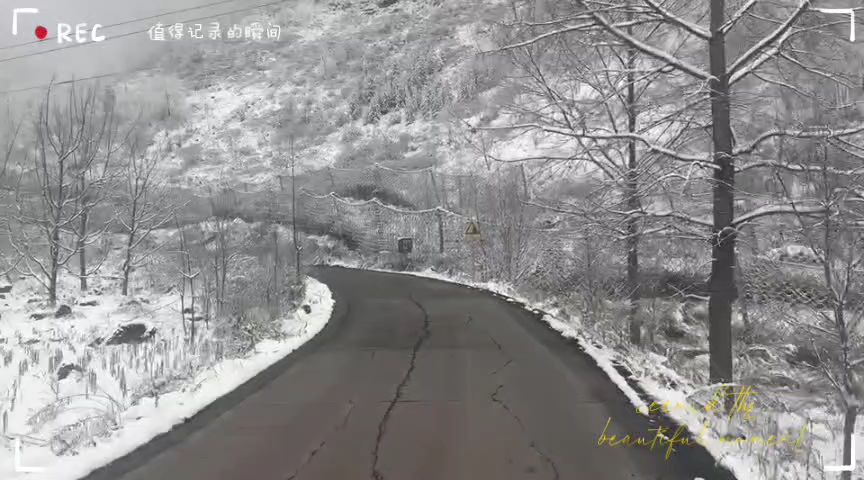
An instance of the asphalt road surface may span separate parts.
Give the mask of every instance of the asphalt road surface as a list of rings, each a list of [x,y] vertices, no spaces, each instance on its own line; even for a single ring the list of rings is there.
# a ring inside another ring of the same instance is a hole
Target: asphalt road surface
[[[313,273],[334,291],[337,302],[331,322],[316,338],[248,384],[177,429],[88,477],[88,479],[159,480],[357,480],[514,480],[518,479],[607,480],[641,479],[692,480],[698,476],[710,480],[731,478],[726,473],[714,470],[706,453],[697,446],[678,447],[667,462],[665,446],[600,447],[596,444],[610,417],[609,434],[653,437],[649,420],[635,413],[634,408],[587,356],[548,328],[530,312],[491,295],[445,283],[415,277],[325,267]]]

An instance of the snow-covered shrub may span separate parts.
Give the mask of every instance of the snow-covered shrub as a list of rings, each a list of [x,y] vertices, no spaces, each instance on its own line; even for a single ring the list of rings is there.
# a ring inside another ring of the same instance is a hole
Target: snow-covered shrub
[[[81,448],[96,446],[95,438],[108,436],[117,425],[115,416],[105,413],[101,413],[93,416],[84,418],[74,423],[64,426],[54,433],[49,440],[50,449],[56,455],[76,455]]]
[[[293,283],[290,275],[281,275],[285,283],[277,290],[274,284],[272,270],[256,261],[244,262],[244,268],[238,270],[229,280],[225,295],[225,310],[219,322],[219,330],[218,335],[226,341],[231,352],[238,354],[242,354],[250,350],[263,339],[277,339],[283,335],[281,324],[281,312],[294,307],[297,299],[302,297],[302,284],[299,288]]]
[[[350,144],[359,139],[363,137],[363,130],[356,126],[351,126],[344,129],[343,130],[340,137],[340,141],[344,143]]]

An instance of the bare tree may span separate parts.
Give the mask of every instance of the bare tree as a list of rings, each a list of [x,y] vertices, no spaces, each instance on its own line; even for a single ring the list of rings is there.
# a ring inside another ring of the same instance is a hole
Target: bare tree
[[[229,279],[229,274],[233,267],[235,258],[241,253],[241,246],[235,238],[236,233],[233,229],[231,210],[235,201],[234,192],[226,188],[218,192],[211,190],[209,198],[211,213],[207,226],[206,238],[202,240],[202,245],[207,252],[214,283],[213,290],[217,317],[225,312],[225,302]]]
[[[117,215],[126,236],[124,258],[122,266],[122,292],[124,296],[129,294],[130,277],[134,269],[146,264],[159,247],[157,246],[142,250],[153,231],[162,227],[173,217],[178,206],[170,204],[164,184],[157,174],[156,168],[163,158],[164,146],[158,143],[147,149],[141,149],[138,138],[128,142],[128,158],[123,166],[125,185],[125,193]]]
[[[271,311],[279,312],[280,282],[280,277],[279,273],[283,266],[283,261],[280,255],[280,249],[279,224],[277,210],[279,206],[278,201],[279,197],[272,189],[268,188],[267,193],[268,199],[267,203],[269,230],[272,240],[272,257],[273,267],[267,289],[267,295],[266,299]]]
[[[864,282],[864,209],[861,204],[864,197],[861,192],[862,174],[851,176],[834,172],[837,167],[843,168],[843,163],[849,163],[848,155],[824,142],[815,141],[810,145],[808,159],[802,166],[821,167],[821,171],[809,171],[804,179],[819,194],[823,212],[817,216],[797,209],[797,197],[778,173],[777,178],[796,213],[797,220],[801,227],[801,235],[822,268],[822,282],[827,295],[824,302],[809,302],[816,317],[815,322],[798,325],[811,331],[813,346],[819,360],[819,367],[836,393],[844,415],[843,436],[843,465],[852,464],[851,438],[854,434],[856,420],[864,405],[864,379],[861,368],[864,363],[864,338],[861,334],[861,327],[864,316],[864,300],[860,295]],[[851,470],[841,473],[842,480],[851,480]]]
[[[3,138],[4,143],[0,165],[0,204],[3,208],[3,213],[0,217],[0,231],[9,231],[8,209],[12,207],[11,200],[17,190],[20,177],[15,165],[10,170],[10,164],[19,152],[17,145],[19,139],[23,121],[14,121],[10,111],[5,125],[7,129]],[[3,246],[5,241],[0,244],[0,275],[7,275],[15,269],[20,257],[10,258],[9,254]]]
[[[120,129],[120,124],[116,111],[116,98],[112,90],[106,89],[101,99],[96,88],[91,88],[85,92],[86,97],[80,121],[84,122],[83,140],[79,148],[73,150],[71,166],[78,171],[73,189],[77,203],[75,207],[79,217],[74,233],[76,238],[76,249],[78,253],[78,275],[81,292],[87,290],[87,279],[100,269],[106,257],[101,258],[96,264],[88,268],[88,247],[103,237],[112,222],[103,220],[101,225],[92,225],[92,214],[104,201],[106,196],[110,191],[119,172],[115,164],[116,154],[123,144]],[[132,129],[124,134],[127,138]]]
[[[287,160],[291,182],[292,241],[295,254],[295,282],[299,282],[301,278],[301,256],[302,246],[299,241],[299,236],[297,228],[297,207],[296,174],[297,158],[295,148],[295,138],[293,135],[288,138],[288,153]]]
[[[536,230],[536,209],[526,203],[530,199],[527,182],[523,169],[512,165],[490,165],[491,171],[477,193],[478,210],[483,214],[476,216],[483,230],[481,238],[477,243],[478,253],[484,260],[480,263],[485,271],[481,275],[491,275],[517,285],[537,269],[543,258],[538,252],[542,247],[544,240]]]
[[[755,131],[752,116],[738,120],[740,130],[747,133],[738,142],[733,131],[733,88],[739,96],[749,92],[756,98],[765,94],[764,85],[798,93],[796,86],[783,81],[781,64],[823,82],[841,82],[836,74],[824,73],[798,42],[806,40],[805,34],[818,29],[805,15],[811,8],[811,0],[802,0],[792,7],[748,1],[729,15],[725,0],[717,0],[706,4],[685,1],[674,5],[651,0],[612,2],[596,2],[592,0],[573,0],[580,10],[574,15],[545,23],[552,29],[521,43],[526,46],[558,35],[602,30],[673,79],[685,78],[700,86],[676,104],[670,115],[690,111],[707,101],[710,106],[710,121],[702,125],[711,138],[706,145],[712,151],[708,156],[694,138],[689,149],[671,148],[646,135],[623,132],[597,132],[584,129],[573,131],[545,128],[582,140],[615,139],[634,140],[648,150],[663,155],[670,161],[682,162],[709,172],[712,189],[712,217],[707,224],[712,233],[709,320],[710,379],[712,383],[731,383],[733,378],[732,347],[732,306],[736,299],[735,246],[738,227],[759,218],[792,212],[789,205],[763,204],[736,216],[735,174],[741,170],[783,165],[783,159],[777,159],[772,141],[784,136],[839,139],[850,137],[864,130],[864,125],[840,125],[831,129],[769,128]],[[640,38],[627,30],[633,24],[652,24],[658,29],[653,41]],[[675,217],[695,225],[704,225],[706,220],[675,212]],[[848,48],[839,44],[841,36],[830,40],[838,50]],[[736,160],[748,160],[744,165],[736,165]],[[800,206],[818,211],[820,206]],[[708,27],[700,24],[707,15]],[[755,37],[749,32],[763,32]]]
[[[188,335],[190,344],[194,345],[195,335],[195,297],[195,281],[201,274],[200,270],[196,269],[192,257],[186,236],[186,232],[180,224],[175,212],[174,218],[174,222],[179,238],[179,243],[177,253],[179,257],[180,268],[178,270],[180,275],[179,288],[181,304],[181,323],[183,328],[184,334]],[[190,326],[187,331],[186,318],[188,313],[190,317]],[[186,306],[186,300],[187,296],[190,300],[189,307]]]
[[[308,101],[304,104],[302,112],[298,112],[297,107],[293,101],[286,104],[280,113],[276,122],[276,133],[273,138],[278,154],[276,161],[280,185],[280,191],[284,191],[284,178],[287,174],[291,181],[292,242],[295,253],[295,281],[300,281],[301,275],[301,256],[302,246],[299,242],[299,235],[296,227],[297,215],[297,200],[296,177],[298,162],[296,151],[297,147],[297,139],[306,133],[310,122],[309,113],[313,105]]]
[[[35,146],[32,164],[16,195],[16,211],[7,225],[11,245],[22,260],[15,269],[22,275],[34,278],[45,288],[51,305],[56,305],[59,274],[77,254],[93,242],[95,235],[88,235],[82,240],[80,225],[87,225],[86,217],[98,190],[104,187],[107,177],[97,175],[86,178],[92,171],[104,172],[104,156],[86,153],[94,150],[91,123],[99,123],[100,105],[98,97],[92,88],[80,94],[73,83],[68,94],[59,104],[55,103],[53,88],[49,88],[39,108],[34,126]]]
[[[524,75],[520,79],[520,104],[512,111],[520,119],[504,128],[541,135],[572,147],[570,155],[538,153],[522,160],[540,160],[546,169],[562,163],[590,176],[595,170],[605,181],[585,199],[590,204],[579,213],[574,205],[568,205],[567,213],[577,214],[585,220],[590,212],[592,225],[597,218],[597,197],[607,201],[605,224],[598,226],[626,244],[627,297],[630,303],[629,320],[629,337],[632,344],[641,344],[641,317],[637,315],[641,293],[639,247],[645,224],[644,198],[655,186],[663,158],[637,141],[638,136],[650,138],[670,149],[688,129],[690,119],[682,115],[651,117],[640,114],[653,109],[662,110],[667,97],[653,85],[668,74],[661,68],[657,68],[632,46],[621,42],[600,28],[590,28],[569,32],[558,32],[564,18],[570,18],[581,9],[566,3],[542,7],[542,17],[517,18],[505,28],[514,34],[499,51],[506,52]],[[654,40],[664,32],[650,24],[634,22],[634,8],[623,5],[622,18],[626,34],[644,41]],[[529,8],[529,15],[536,14]]]

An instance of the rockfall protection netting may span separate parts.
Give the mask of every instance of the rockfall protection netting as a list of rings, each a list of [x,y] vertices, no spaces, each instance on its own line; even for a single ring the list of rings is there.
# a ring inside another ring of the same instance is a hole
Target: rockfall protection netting
[[[307,236],[326,236],[338,241],[355,256],[383,266],[407,269],[432,268],[439,272],[464,274],[480,281],[504,281],[527,293],[566,295],[577,292],[619,299],[628,297],[626,245],[622,217],[611,215],[579,215],[532,201],[524,171],[518,167],[500,168],[483,176],[440,173],[431,168],[401,171],[376,165],[359,169],[328,168],[297,178],[296,203],[298,229]],[[753,304],[777,301],[782,304],[824,308],[830,298],[821,264],[807,245],[806,231],[788,225],[781,228],[775,223],[750,226],[738,235],[738,293]],[[641,236],[639,243],[640,289],[644,298],[708,298],[708,280],[711,268],[709,234],[699,228],[660,230],[644,223],[641,228],[655,232]],[[292,220],[291,178],[283,178],[279,185],[262,192],[255,188],[228,189],[206,201],[218,210],[246,209],[238,214],[248,220],[270,220],[289,226]],[[303,263],[312,264],[323,259],[313,246],[303,251]],[[413,238],[413,251],[405,256],[398,253],[398,239]],[[480,224],[480,237],[465,234],[470,221]],[[859,303],[857,290],[850,295],[850,306]],[[856,285],[861,274],[853,275]]]
[[[488,182],[474,175],[443,174],[431,168],[412,170],[398,170],[377,165],[360,169],[328,168],[318,174],[319,180],[311,190],[307,184],[303,188],[317,194],[335,193],[342,197],[357,198],[367,196],[373,191],[377,192],[376,197],[388,204],[419,210],[439,207],[461,214],[472,213],[478,204],[478,190]]]
[[[577,232],[558,229],[540,229],[525,225],[499,224],[479,221],[480,233],[479,238],[465,234],[471,219],[442,207],[420,210],[411,210],[388,205],[377,199],[361,201],[342,198],[334,194],[320,195],[305,193],[300,197],[298,207],[311,222],[326,229],[327,233],[345,241],[349,248],[365,255],[390,255],[398,253],[398,238],[409,237],[413,239],[413,251],[405,258],[430,262],[428,266],[434,267],[446,261],[446,270],[455,270],[471,274],[478,280],[499,280],[520,284],[530,281],[546,289],[553,290],[566,284],[567,264],[573,261],[574,244],[578,243]]]
[[[503,168],[487,176],[437,173],[433,168],[402,171],[376,165],[360,169],[327,169],[319,173],[324,181],[310,182],[318,188],[305,188],[298,197],[298,211],[322,232],[340,239],[361,256],[393,257],[394,267],[425,268],[469,274],[479,281],[502,281],[524,290],[562,295],[576,290],[601,292],[606,296],[625,298],[629,292],[626,280],[626,245],[623,236],[612,233],[622,220],[606,219],[613,227],[531,203],[524,171],[517,167]],[[822,268],[800,232],[788,229],[778,237],[775,224],[753,226],[739,235],[738,260],[739,266],[738,293],[753,303],[775,300],[787,304],[824,308],[829,299]],[[710,249],[708,232],[686,235],[676,230],[640,237],[640,291],[647,297],[705,298],[709,295]],[[398,238],[413,237],[414,249],[410,255],[398,256]],[[465,234],[469,221],[477,220],[481,230],[480,239]]]

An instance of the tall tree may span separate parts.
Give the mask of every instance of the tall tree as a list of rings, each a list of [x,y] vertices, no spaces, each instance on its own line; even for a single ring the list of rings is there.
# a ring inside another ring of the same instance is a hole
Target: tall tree
[[[561,211],[599,222],[604,230],[624,241],[629,311],[629,336],[632,344],[642,343],[642,329],[638,308],[641,295],[639,248],[646,213],[642,199],[653,187],[650,180],[660,165],[657,154],[639,144],[637,139],[643,135],[671,148],[686,129],[687,119],[682,115],[653,118],[643,116],[640,112],[662,107],[655,83],[665,75],[664,70],[644,61],[638,50],[588,23],[566,32],[559,30],[565,19],[588,18],[579,7],[564,3],[545,6],[507,25],[507,44],[497,51],[506,51],[523,75],[518,77],[520,100],[512,112],[519,120],[502,128],[534,133],[552,144],[554,153],[515,159],[522,161],[537,160],[547,168],[557,163],[575,167],[578,172],[597,172],[605,180],[585,198],[591,204],[578,210],[571,204]],[[625,5],[619,16],[628,35],[647,41],[662,35],[664,30],[634,21],[634,9]],[[607,218],[602,221],[596,216],[602,200]],[[571,155],[560,155],[562,141],[570,149]]]
[[[109,87],[100,94],[95,86],[85,92],[86,98],[80,121],[84,124],[83,140],[78,148],[73,151],[70,165],[78,171],[75,175],[77,180],[72,187],[77,201],[75,208],[79,213],[79,219],[74,230],[78,255],[78,269],[77,273],[81,292],[87,290],[88,278],[99,270],[104,260],[100,259],[95,265],[88,266],[88,247],[100,239],[109,227],[110,222],[104,220],[101,225],[92,225],[92,214],[105,200],[105,196],[109,194],[120,171],[115,164],[116,154],[123,145],[120,129],[120,124],[116,110],[116,97]]]
[[[157,168],[163,157],[165,147],[163,139],[157,139],[156,143],[148,148],[141,148],[141,139],[130,137],[127,143],[127,157],[122,167],[125,188],[117,209],[117,216],[126,238],[124,257],[122,267],[122,295],[128,295],[131,274],[137,268],[147,263],[158,247],[146,248],[148,237],[156,230],[168,223],[180,206],[170,204],[164,183],[158,174]]]
[[[301,278],[301,255],[302,247],[299,240],[299,233],[297,229],[297,181],[298,160],[297,149],[302,146],[302,139],[309,133],[310,123],[310,114],[314,105],[308,99],[300,108],[292,99],[285,103],[276,120],[276,131],[273,137],[274,149],[277,153],[274,163],[279,175],[280,191],[284,191],[284,177],[289,175],[291,182],[292,241],[295,255],[295,282],[299,282]]]
[[[687,163],[709,171],[712,188],[712,216],[708,223],[712,232],[709,319],[710,380],[715,383],[730,383],[733,379],[732,334],[732,305],[736,298],[736,236],[740,226],[766,216],[793,212],[789,205],[762,204],[744,213],[736,214],[735,174],[740,170],[784,165],[772,147],[777,137],[849,138],[864,130],[860,123],[830,129],[766,128],[753,120],[753,111],[742,108],[740,116],[733,114],[735,94],[751,102],[757,99],[767,73],[776,73],[785,65],[822,82],[837,80],[819,68],[818,61],[801,54],[800,44],[804,34],[826,26],[805,18],[811,7],[811,0],[801,0],[793,5],[763,4],[755,0],[749,1],[733,12],[728,12],[725,0],[714,0],[708,4],[694,2],[660,3],[653,0],[606,2],[573,0],[580,9],[574,16],[546,23],[554,28],[522,43],[530,43],[574,32],[603,31],[638,53],[669,78],[685,78],[709,88],[700,88],[687,98],[676,102],[674,110],[681,113],[692,110],[707,101],[710,106],[710,120],[705,126],[710,135],[708,155],[698,149],[698,143],[692,141],[688,152],[681,148],[671,149],[645,134],[577,132],[575,138],[633,139],[650,151],[662,154],[669,160]],[[629,32],[628,27],[635,24],[650,24],[659,29],[654,39],[643,39]],[[699,225],[707,221],[677,212],[674,217]],[[775,86],[797,92],[795,85],[774,81]],[[839,43],[845,37],[832,39],[837,48],[849,48]],[[740,142],[736,142],[735,121],[739,123]],[[803,208],[821,212],[819,205],[810,205]],[[708,27],[701,25],[707,15]]]
[[[824,300],[817,303],[807,297],[807,292],[793,292],[806,300],[813,312],[815,320],[800,322],[794,326],[810,332],[811,341],[821,370],[836,395],[843,413],[843,465],[853,464],[852,439],[854,435],[857,417],[864,406],[864,379],[860,367],[864,362],[864,337],[860,334],[864,311],[864,298],[860,295],[864,282],[864,233],[864,209],[861,205],[864,169],[854,167],[860,160],[827,142],[813,141],[799,147],[801,161],[795,162],[808,171],[797,179],[810,185],[824,211],[817,215],[805,211],[795,216],[800,230],[798,234],[814,256],[821,271]],[[792,193],[793,187],[777,175],[778,182],[794,210],[798,210],[799,195]],[[842,480],[851,480],[851,471],[841,472]]]

